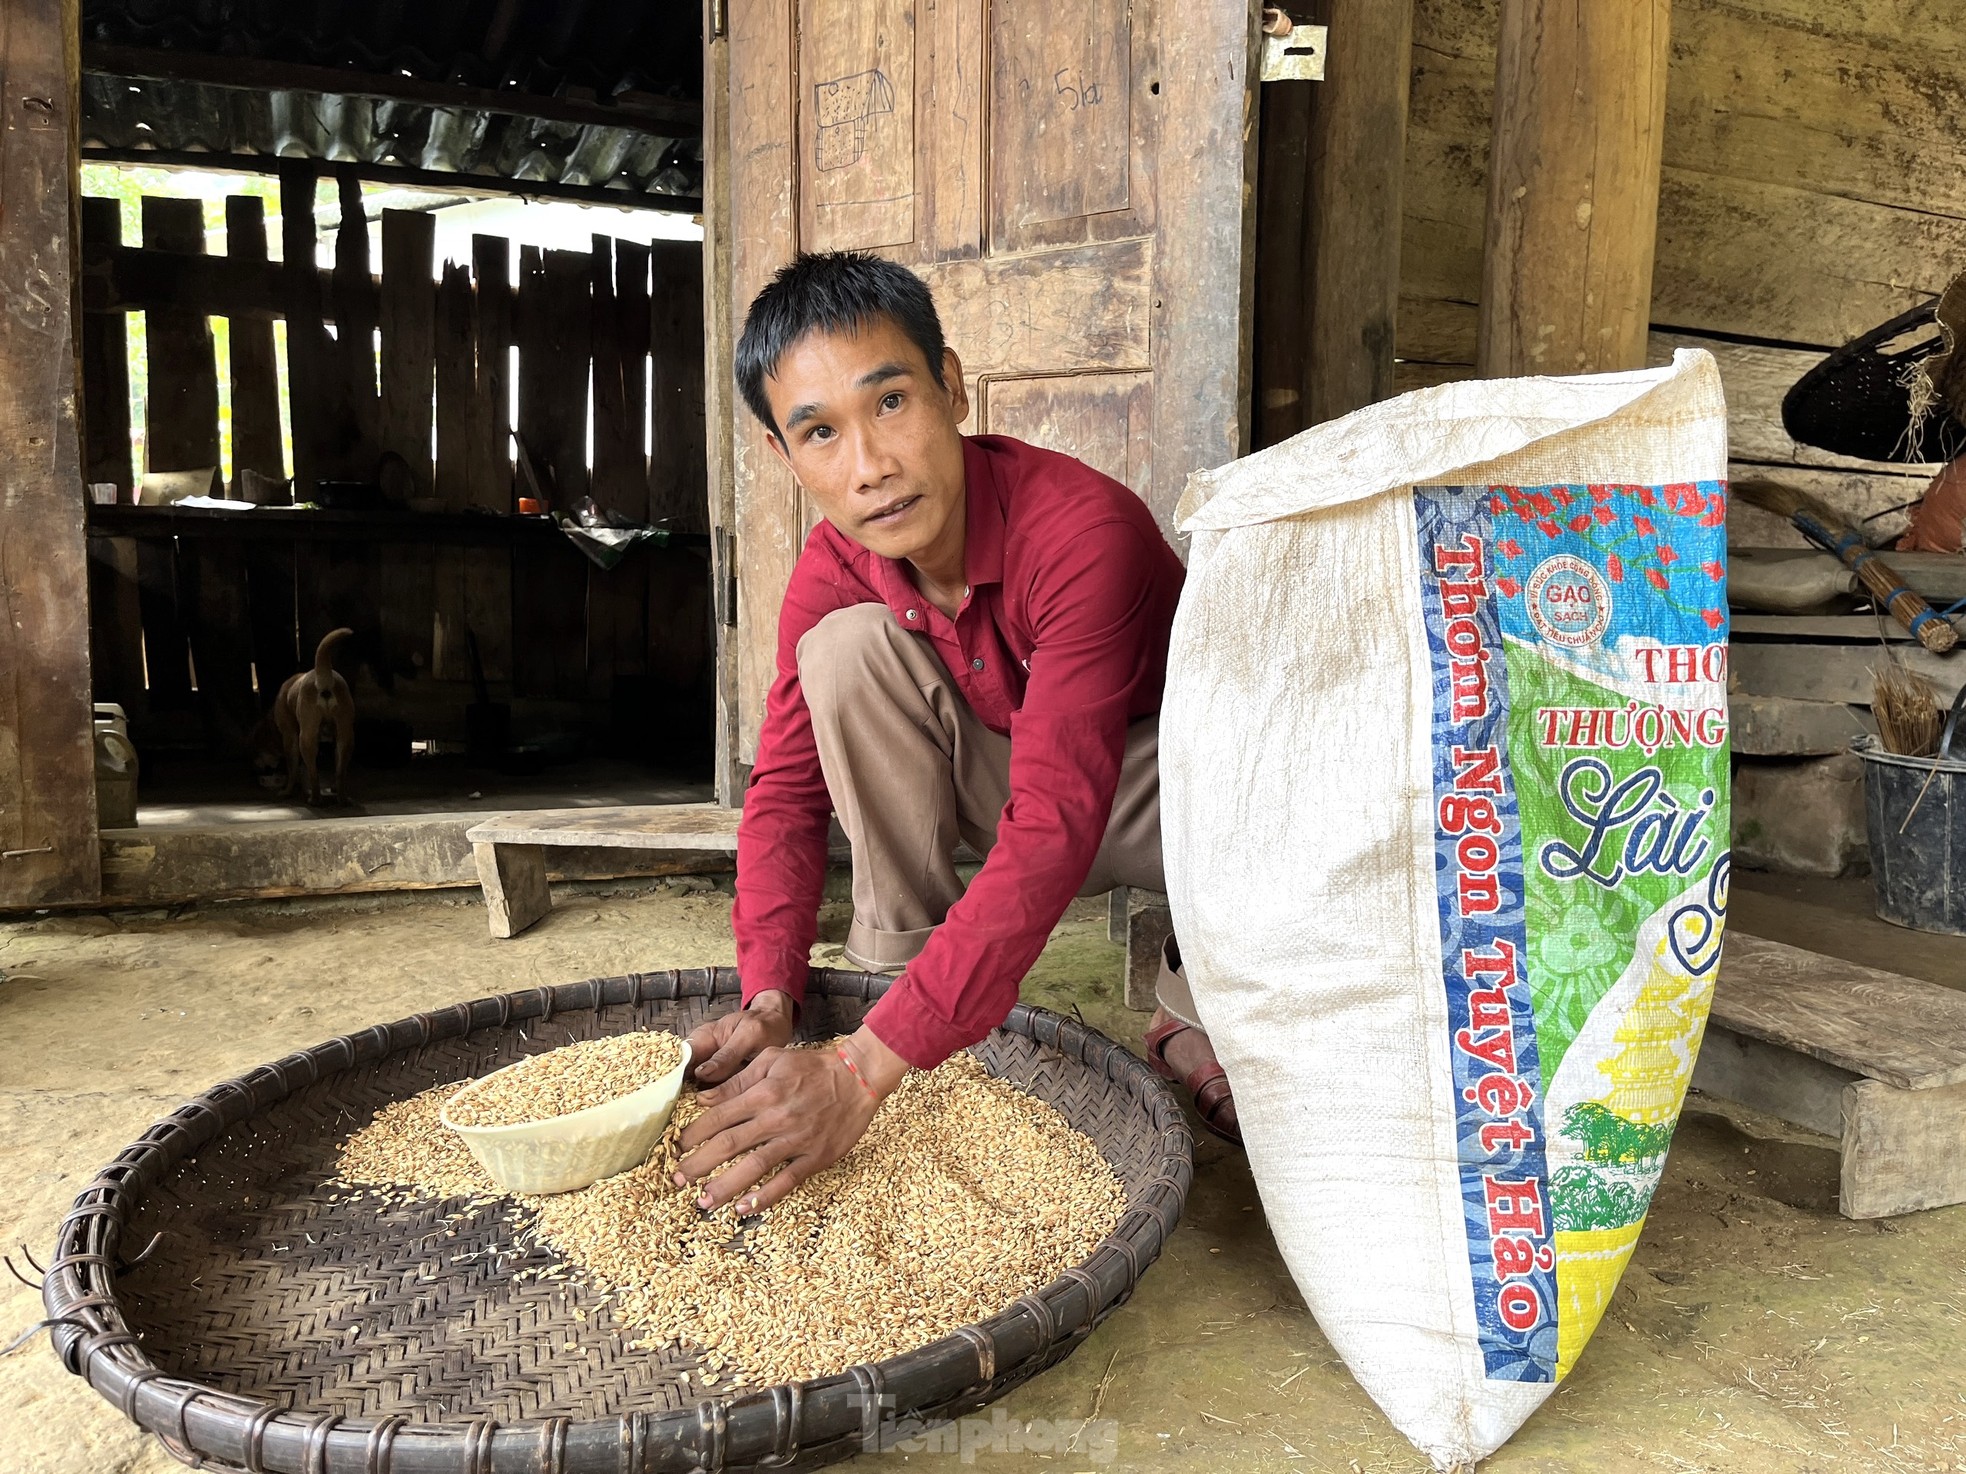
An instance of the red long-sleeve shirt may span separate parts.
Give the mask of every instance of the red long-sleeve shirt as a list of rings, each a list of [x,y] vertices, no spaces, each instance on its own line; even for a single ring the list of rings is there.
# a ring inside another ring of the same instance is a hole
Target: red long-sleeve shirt
[[[1000,1025],[1016,1001],[1019,984],[1091,870],[1110,818],[1129,722],[1160,707],[1170,628],[1185,571],[1143,503],[1128,488],[1074,459],[998,435],[965,439],[967,596],[952,621],[920,594],[901,563],[874,554],[823,522],[809,536],[788,587],[779,622],[777,664],[739,830],[734,929],[744,1002],[771,988],[802,1000],[826,867],[830,803],[797,670],[797,644],[826,614],[860,603],[884,603],[901,627],[928,640],[979,719],[1011,740],[1010,795],[984,866],[923,951],[866,1017],[867,1027],[912,1065],[928,1069]]]

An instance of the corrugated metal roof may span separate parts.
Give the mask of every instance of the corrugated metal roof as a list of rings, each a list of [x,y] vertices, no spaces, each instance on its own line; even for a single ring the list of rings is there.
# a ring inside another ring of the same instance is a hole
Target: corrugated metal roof
[[[336,67],[486,88],[510,87],[541,96],[560,96],[581,88],[604,100],[630,90],[693,100],[701,97],[701,14],[697,0],[85,0],[81,23],[85,42]]]
[[[293,91],[260,91],[195,82],[142,80],[86,72],[82,79],[81,139],[84,150],[109,150],[121,157],[138,150],[266,158],[307,158],[329,162],[377,165],[479,178],[489,186],[513,180],[606,189],[623,194],[699,198],[702,173],[700,139],[662,137],[638,127],[613,127],[343,95]]]

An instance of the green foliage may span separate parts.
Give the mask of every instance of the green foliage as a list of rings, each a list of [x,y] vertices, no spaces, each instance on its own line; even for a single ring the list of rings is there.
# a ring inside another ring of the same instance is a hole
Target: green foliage
[[[1625,1165],[1649,1164],[1663,1157],[1669,1146],[1673,1128],[1670,1122],[1651,1125],[1628,1121],[1596,1102],[1584,1102],[1573,1106],[1565,1113],[1562,1128],[1563,1134],[1585,1144],[1584,1159],[1594,1163]]]
[[[1622,1227],[1641,1221],[1646,1212],[1650,1195],[1631,1183],[1607,1177],[1586,1167],[1562,1167],[1550,1178],[1554,1226],[1560,1231],[1575,1232]]]

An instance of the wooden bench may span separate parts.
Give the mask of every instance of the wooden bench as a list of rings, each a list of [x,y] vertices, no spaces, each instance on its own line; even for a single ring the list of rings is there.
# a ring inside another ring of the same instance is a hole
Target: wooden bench
[[[1850,1218],[1876,1218],[1966,1201],[1966,993],[1735,932],[1728,933],[1708,1029],[1691,1083],[1708,1094],[1753,1106],[1841,1142],[1840,1211]]]
[[[497,816],[466,831],[477,865],[493,937],[514,937],[544,916],[551,906],[545,850],[550,847],[588,847],[632,850],[735,853],[739,810],[709,803],[540,810]]]

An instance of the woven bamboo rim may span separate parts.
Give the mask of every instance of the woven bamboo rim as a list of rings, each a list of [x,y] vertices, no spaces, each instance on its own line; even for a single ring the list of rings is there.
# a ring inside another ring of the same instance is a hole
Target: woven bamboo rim
[[[69,1370],[193,1467],[261,1474],[628,1474],[818,1465],[904,1438],[979,1407],[1061,1359],[1126,1298],[1177,1224],[1192,1177],[1193,1136],[1171,1092],[1128,1050],[1078,1021],[1020,1003],[1000,1031],[1033,1041],[1116,1088],[1156,1141],[1146,1173],[1134,1172],[1126,1211],[1117,1227],[1085,1261],[996,1316],[909,1353],[821,1379],[704,1398],[688,1409],[581,1420],[414,1422],[400,1416],[361,1419],[291,1408],[168,1373],[147,1356],[118,1296],[123,1236],[141,1204],[181,1164],[236,1125],[316,1082],[440,1041],[585,1011],[645,1003],[735,1001],[740,985],[734,968],[618,976],[489,997],[343,1036],[225,1081],[156,1123],[89,1182],[62,1221],[43,1289],[55,1350]],[[808,997],[835,1001],[856,1015],[886,991],[889,978],[815,968]]]

